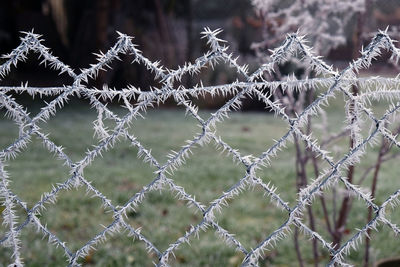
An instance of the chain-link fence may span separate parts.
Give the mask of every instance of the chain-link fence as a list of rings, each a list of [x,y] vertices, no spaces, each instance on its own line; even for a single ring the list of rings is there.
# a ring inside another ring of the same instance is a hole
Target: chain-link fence
[[[193,62],[176,69],[166,69],[157,62],[152,62],[141,54],[128,35],[120,34],[117,43],[104,54],[99,54],[97,63],[77,73],[50,53],[42,43],[39,34],[26,33],[18,47],[4,57],[5,61],[0,67],[0,74],[4,78],[17,63],[26,59],[28,53],[35,52],[45,65],[62,73],[67,73],[73,80],[73,84],[62,87],[54,87],[2,86],[0,90],[0,105],[19,127],[19,136],[0,152],[0,197],[5,208],[2,214],[7,233],[0,238],[0,244],[12,248],[9,257],[14,266],[22,266],[20,233],[27,225],[34,225],[49,241],[49,246],[57,246],[63,249],[71,267],[79,265],[78,261],[101,242],[107,242],[108,236],[119,231],[133,237],[145,244],[149,252],[158,255],[157,266],[168,266],[170,257],[182,244],[190,241],[207,228],[212,228],[227,245],[232,246],[244,254],[243,266],[257,266],[265,250],[279,246],[281,239],[285,239],[294,228],[298,228],[321,244],[331,255],[329,265],[347,265],[346,256],[353,250],[357,250],[360,240],[379,224],[385,225],[398,234],[400,229],[384,215],[387,208],[399,204],[400,189],[396,190],[378,205],[369,193],[348,181],[344,173],[349,166],[359,161],[367,145],[372,145],[378,136],[382,136],[395,146],[400,147],[399,143],[385,124],[400,108],[399,103],[390,106],[382,117],[377,117],[366,106],[366,102],[372,99],[388,98],[392,100],[398,99],[400,95],[398,88],[400,81],[396,78],[371,77],[360,78],[354,73],[363,68],[367,68],[383,49],[389,50],[394,60],[399,59],[400,53],[386,32],[380,32],[373,39],[360,58],[352,62],[342,71],[336,71],[317,57],[305,43],[302,36],[296,34],[288,35],[284,43],[272,52],[271,60],[249,75],[247,66],[238,64],[235,57],[228,53],[223,41],[217,37],[219,31],[204,30],[203,35],[211,49]],[[75,252],[42,222],[38,215],[45,205],[52,205],[60,193],[75,187],[82,187],[101,200],[105,208],[113,212],[113,221]],[[138,155],[147,163],[156,167],[157,171],[153,180],[136,193],[123,206],[117,206],[84,176],[83,169],[121,139],[126,139],[139,150]],[[128,223],[125,218],[127,212],[140,205],[149,193],[155,190],[170,190],[202,213],[202,220],[161,252],[147,237]],[[203,204],[175,183],[172,172],[182,166],[187,158],[197,156],[191,151],[194,146],[214,143],[247,169],[244,174],[225,192],[208,205]],[[374,217],[339,247],[335,247],[320,234],[306,225],[304,215],[306,209],[323,190],[341,182],[350,193],[363,200],[374,212]],[[223,140],[215,131],[217,122],[221,122],[232,110],[239,109],[241,101],[247,96],[256,97],[288,124],[288,131],[271,146],[257,157],[246,156]],[[178,150],[171,152],[166,163],[161,165],[151,153],[151,149],[144,146],[128,129],[133,119],[142,115],[146,109],[164,102],[171,97],[199,122],[200,132]],[[287,213],[286,221],[253,249],[248,250],[229,232],[220,225],[215,218],[215,213],[222,212],[231,199],[254,185],[261,186],[272,202]],[[44,193],[39,201],[29,208],[23,200],[11,190],[5,164],[12,158],[17,157],[25,148],[32,136],[38,136],[50,153],[55,153],[70,169],[70,177],[62,183],[54,185],[52,190]],[[257,172],[262,167],[268,167],[269,161],[294,138],[299,138],[329,166],[299,192],[295,205],[291,206],[278,193],[279,189],[261,179]],[[341,159],[335,160],[320,146],[319,141],[303,132],[302,128],[312,116],[320,112],[322,108],[338,91],[354,104],[352,116],[363,114],[375,125],[366,138],[360,134],[357,119],[351,120],[349,128],[354,139],[352,147]],[[45,122],[55,115],[71,97],[87,98],[98,113],[93,129],[100,140],[79,162],[73,162],[69,156],[43,132],[37,123]],[[153,72],[161,87],[146,91],[142,91],[132,86],[119,90],[89,88],[86,83],[123,54],[131,54],[135,61]],[[184,75],[196,75],[206,66],[212,66],[221,62],[225,63],[236,70],[243,79],[227,84],[208,86],[199,85],[189,88],[179,83]],[[271,97],[273,90],[299,91],[317,87],[327,89],[299,114],[290,117],[279,102]],[[297,54],[301,54],[303,60],[318,76],[301,80],[294,78],[278,81],[269,81],[263,78],[265,73],[272,73],[277,66]],[[191,99],[205,94],[233,96],[207,119],[201,117]],[[33,96],[55,96],[37,115],[31,117],[24,106],[18,104],[12,94],[23,92]],[[106,103],[115,99],[123,101],[126,114],[120,117],[107,107]],[[26,211],[26,216],[19,224],[14,210],[18,206]],[[355,84],[368,89],[357,95],[351,94],[351,87]],[[116,122],[112,130],[104,126],[107,119]]]

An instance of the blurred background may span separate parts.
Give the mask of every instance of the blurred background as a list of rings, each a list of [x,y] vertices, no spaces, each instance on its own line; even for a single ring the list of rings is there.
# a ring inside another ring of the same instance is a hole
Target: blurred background
[[[224,29],[219,38],[227,40],[230,52],[239,57],[238,64],[248,64],[250,72],[268,60],[269,50],[279,46],[285,40],[285,34],[299,30],[306,36],[315,53],[338,69],[346,68],[351,60],[359,57],[360,48],[368,44],[377,31],[390,25],[388,32],[393,39],[400,40],[400,0],[375,1],[371,0],[83,0],[11,0],[0,4],[0,54],[6,54],[18,46],[24,30],[42,34],[43,44],[77,72],[97,61],[93,53],[106,52],[117,40],[117,31],[130,35],[146,57],[172,69],[194,60],[209,50],[204,39],[200,39],[204,27]],[[56,204],[46,204],[46,209],[37,217],[75,252],[107,225],[113,222],[112,214],[103,208],[99,198],[88,198],[84,187],[61,192]],[[85,168],[85,177],[116,205],[122,206],[136,193],[153,180],[156,169],[136,157],[137,149],[127,140],[120,140],[115,146]],[[166,189],[148,194],[141,205],[127,214],[127,222],[138,229],[162,251],[194,225],[203,219],[202,214]],[[194,155],[170,177],[206,207],[240,179],[247,170],[244,166],[233,163],[231,157],[222,157],[211,142],[194,149]],[[246,190],[230,202],[217,219],[222,227],[235,235],[247,250],[255,247],[287,219],[287,213],[271,204],[262,187]],[[258,157],[287,132],[289,124],[265,111],[266,105],[247,96],[243,101],[241,110],[254,112],[231,112],[230,119],[218,124],[217,135],[244,155]],[[43,193],[52,190],[52,184],[62,183],[70,177],[70,170],[44,147],[40,138],[32,138],[26,149],[7,162],[6,170],[10,175],[10,188],[30,207],[39,200]],[[167,163],[170,150],[177,151],[199,131],[198,122],[170,99],[160,107],[149,108],[145,118],[137,118],[130,129],[144,147],[148,148],[161,164]],[[93,121],[98,118],[95,110],[84,100],[71,96],[71,103],[57,110],[57,115],[39,125],[55,144],[62,146],[73,162],[81,160],[87,150],[100,142],[93,134]],[[328,209],[317,201],[313,204],[316,229],[325,239],[340,245],[366,224],[368,212],[364,202],[356,199],[347,204],[350,197],[342,183],[325,192]],[[294,205],[299,191],[304,184],[301,175],[314,179],[320,174],[312,168],[314,156],[301,141],[299,146],[291,143],[271,160],[271,165],[256,172],[263,181],[274,184],[284,200]],[[393,152],[390,145],[382,139],[381,148],[371,147],[354,173],[355,185],[366,187],[373,185],[377,203],[382,203],[394,188],[399,188],[398,169],[398,151]],[[176,253],[171,266],[240,266],[245,255],[226,245],[211,227],[189,245],[183,245]],[[158,259],[156,254],[148,253],[143,242],[135,242],[123,232],[115,234],[79,261],[85,266],[152,266]],[[322,141],[336,161],[349,150],[349,132],[345,109],[347,98],[338,96],[302,130]],[[309,236],[294,231],[294,235],[282,240],[276,248],[266,252],[259,266],[297,266],[299,254],[304,256],[304,266],[322,266],[331,260],[328,250],[312,245]],[[158,85],[152,74],[128,55],[112,63],[109,69],[88,84],[100,89],[104,84],[120,90],[130,84],[145,90]],[[0,81],[0,85],[15,86],[28,82],[30,86],[59,86],[71,84],[71,78],[39,65],[37,55],[30,53],[26,61],[22,62]],[[64,266],[66,258],[62,249],[49,245],[42,235],[27,227],[21,231],[22,251],[27,266]],[[400,255],[400,245],[389,228],[379,227],[379,232],[374,232],[365,266],[369,266],[380,259]],[[293,93],[278,90],[270,97],[281,102],[290,116],[297,116],[326,86]],[[205,86],[229,83],[242,78],[230,67],[219,63],[215,68],[204,69],[197,77],[184,77],[182,83],[188,88],[201,80]],[[283,80],[293,73],[298,79],[318,77],[316,73],[309,71],[295,57],[264,79]],[[0,116],[0,149],[12,145],[22,131],[11,118]],[[394,76],[400,71],[388,61],[389,55],[384,53],[368,69],[361,72],[360,76]],[[231,96],[205,96],[191,100],[200,107],[199,115],[206,119]],[[11,96],[33,113],[38,113],[51,97],[33,99],[30,95],[10,92]],[[11,249],[0,245],[0,266],[10,264]],[[368,103],[376,114],[383,114],[391,100]],[[349,255],[349,261],[359,267],[364,258],[363,248]],[[24,223],[26,211],[17,206],[18,223]],[[380,171],[378,185],[374,184],[379,168],[382,154],[386,165]],[[109,104],[110,108],[120,115],[127,114],[124,108]],[[0,217],[0,239],[9,230]],[[348,213],[340,225],[336,216],[342,209]],[[394,222],[400,222],[400,213],[395,210],[391,214]],[[367,118],[362,134],[368,135],[370,122]],[[333,226],[333,232],[326,226],[330,221]],[[0,115],[8,115],[3,107]],[[320,162],[321,170],[328,166]],[[305,168],[303,173],[299,172],[299,166]],[[400,126],[392,131],[400,133]],[[0,204],[0,213],[6,209]]]
[[[277,33],[273,23],[283,24],[285,18],[269,18],[258,9],[257,2],[263,1],[237,0],[205,1],[193,0],[72,0],[68,1],[58,0],[16,0],[12,1],[4,1],[0,8],[0,54],[9,52],[18,45],[21,31],[32,31],[43,35],[45,45],[51,48],[55,55],[74,69],[83,68],[96,61],[94,54],[100,50],[104,52],[116,42],[116,30],[135,37],[134,41],[148,58],[154,61],[161,60],[161,64],[173,68],[187,61],[192,61],[206,51],[206,46],[200,39],[200,33],[206,25],[212,29],[221,28],[225,31],[220,36],[228,41],[231,51],[236,55],[240,55],[240,63],[249,64],[251,69],[260,64],[260,57],[256,55],[254,44],[266,39],[273,39]],[[112,70],[102,73],[93,85],[100,86],[105,82],[111,87],[121,88],[130,83],[145,89],[154,84],[153,75],[140,66],[127,61],[114,62]],[[354,50],[359,50],[360,42],[357,37],[357,17],[355,11],[341,34],[346,39],[338,45],[326,51],[317,51],[338,67],[344,67],[350,59],[354,58]],[[377,29],[385,29],[387,25],[396,26],[400,21],[400,1],[389,0],[376,3],[371,1],[371,6],[368,10],[368,20],[364,21],[363,33],[376,32]],[[45,69],[38,74],[35,70],[37,66],[37,60],[28,60],[28,64],[23,64],[9,75],[6,84],[15,85],[29,80],[29,85],[61,85],[69,82],[61,77],[49,79],[53,74]],[[219,66],[214,72],[202,74],[203,82],[218,83],[227,83],[236,79],[236,74]],[[260,48],[265,53],[268,49],[276,47],[283,39],[279,39]],[[287,0],[278,2],[274,8],[285,7],[294,1]],[[298,25],[287,29],[287,32],[296,31],[298,26],[306,27],[299,21]],[[260,108],[260,106],[244,104],[243,109]],[[383,65],[377,65],[380,71],[391,71]],[[368,42],[372,36],[364,36],[363,42]],[[214,107],[212,103],[201,103],[207,107]],[[196,81],[184,81],[189,84]]]

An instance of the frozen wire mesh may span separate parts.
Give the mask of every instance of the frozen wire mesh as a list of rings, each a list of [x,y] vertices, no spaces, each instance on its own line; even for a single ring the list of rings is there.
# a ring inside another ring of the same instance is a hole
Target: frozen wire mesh
[[[394,101],[400,97],[400,89],[387,90],[387,85],[399,85],[399,79],[377,77],[359,78],[355,73],[364,68],[368,68],[375,57],[379,56],[382,50],[388,50],[396,62],[400,56],[400,50],[396,48],[386,31],[379,32],[362,52],[361,57],[351,63],[342,71],[336,71],[313,53],[299,34],[289,34],[283,44],[272,51],[271,60],[250,74],[247,66],[238,64],[237,59],[227,52],[225,41],[218,38],[219,31],[206,28],[202,34],[210,48],[204,55],[175,69],[168,69],[144,57],[130,37],[120,33],[117,43],[105,53],[99,54],[96,63],[78,73],[51,54],[41,41],[41,36],[31,32],[25,33],[19,46],[3,57],[5,61],[0,67],[0,74],[3,79],[18,62],[24,61],[29,53],[37,53],[44,64],[62,73],[67,73],[73,80],[72,84],[59,87],[0,86],[0,105],[19,127],[19,133],[14,142],[0,151],[0,199],[6,210],[2,211],[3,223],[8,231],[0,239],[0,245],[11,247],[12,253],[9,257],[14,266],[23,266],[23,258],[20,251],[20,233],[29,224],[34,225],[49,241],[49,246],[58,246],[64,250],[69,266],[79,266],[78,261],[100,242],[107,242],[107,237],[116,232],[123,232],[145,244],[149,252],[158,255],[157,266],[169,266],[169,258],[183,243],[188,242],[207,228],[213,228],[221,239],[228,245],[233,246],[245,255],[242,266],[258,266],[258,262],[266,249],[279,246],[279,240],[285,239],[295,226],[311,237],[317,239],[331,255],[330,267],[336,264],[346,266],[346,255],[356,248],[369,229],[375,229],[378,224],[386,225],[398,235],[400,231],[397,225],[385,217],[385,208],[399,204],[400,189],[396,190],[380,205],[376,204],[370,195],[348,181],[343,172],[349,166],[359,161],[369,143],[373,145],[378,136],[382,136],[399,148],[400,144],[383,123],[400,109],[400,103],[391,105],[382,117],[378,118],[366,106],[366,102],[371,99],[389,98]],[[113,212],[113,221],[78,250],[73,251],[43,224],[37,216],[45,205],[54,203],[59,193],[74,187],[82,187],[101,200],[105,208]],[[84,177],[82,170],[121,139],[126,139],[139,150],[138,156],[157,168],[154,179],[133,196],[122,206],[117,206]],[[339,182],[374,210],[374,218],[353,235],[340,247],[336,249],[317,232],[313,231],[303,223],[305,209],[322,190]],[[126,212],[140,205],[150,191],[162,189],[169,190],[200,211],[203,216],[202,221],[191,227],[185,234],[169,245],[165,251],[160,251],[146,236],[126,222]],[[225,151],[237,162],[244,165],[246,170],[242,177],[225,192],[207,206],[201,203],[174,182],[173,172],[185,163],[185,158],[192,157],[191,148],[212,142]],[[216,123],[227,117],[231,111],[240,108],[241,100],[247,96],[256,97],[288,123],[289,131],[257,157],[249,157],[232,147],[215,133]],[[163,102],[171,97],[199,122],[201,130],[178,151],[172,151],[168,156],[168,160],[163,166],[152,156],[150,148],[145,148],[136,137],[128,132],[128,127],[132,120],[143,113],[147,108]],[[240,192],[254,185],[261,186],[275,204],[287,213],[287,220],[254,248],[249,251],[229,232],[216,222],[215,213],[224,211],[223,207]],[[30,208],[9,187],[10,178],[7,173],[5,165],[10,158],[17,157],[25,148],[32,136],[37,136],[49,151],[54,154],[70,168],[70,177],[63,182],[55,185],[51,191],[43,193],[41,199]],[[365,139],[359,133],[358,120],[354,120],[349,127],[355,139],[353,147],[340,159],[336,161],[318,145],[319,141],[303,133],[301,127],[327,103],[338,90],[355,104],[355,112],[364,113],[376,126]],[[330,166],[313,181],[299,192],[295,205],[291,206],[278,195],[278,189],[270,183],[264,183],[256,174],[261,166],[268,167],[269,161],[289,142],[293,141],[293,135],[303,140],[311,150],[318,154]],[[89,150],[79,162],[73,162],[63,149],[47,137],[38,124],[56,115],[57,110],[61,109],[69,98],[73,96],[88,99],[98,115],[94,123],[94,131],[100,139],[99,143]],[[112,61],[125,54],[133,55],[134,61],[152,71],[162,87],[144,91],[132,86],[119,90],[89,88],[86,84],[89,79],[95,78],[99,71],[106,69]],[[196,75],[207,66],[221,63],[226,63],[245,79],[222,85],[205,86],[201,83],[188,89],[183,84],[177,85],[185,74]],[[318,86],[328,88],[295,117],[289,117],[279,102],[272,100],[271,91],[280,88],[286,90],[304,90]],[[269,81],[264,78],[264,73],[272,73],[276,66],[296,54],[301,54],[303,62],[319,76],[302,80],[291,78],[280,81]],[[234,95],[223,106],[205,120],[199,115],[198,108],[190,99],[204,94],[221,95]],[[56,97],[32,118],[25,107],[17,103],[12,96],[13,92],[25,92],[32,96],[43,95]],[[115,98],[122,99],[127,112],[122,118],[109,109],[104,102],[110,102]],[[362,84],[370,89],[356,96],[351,94],[351,88],[355,83]],[[22,218],[22,223],[18,223],[14,210],[17,205],[26,211],[26,218]],[[107,129],[103,124],[106,119],[115,120],[115,128]]]

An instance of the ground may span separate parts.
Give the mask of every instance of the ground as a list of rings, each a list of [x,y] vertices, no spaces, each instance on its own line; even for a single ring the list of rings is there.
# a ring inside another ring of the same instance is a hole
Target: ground
[[[100,201],[85,194],[85,188],[61,193],[54,205],[48,204],[39,219],[73,250],[78,249],[112,220],[112,215],[102,210]],[[137,150],[122,139],[115,147],[93,162],[84,172],[86,178],[117,205],[122,205],[134,194],[155,177],[155,169],[136,157]],[[192,156],[171,177],[199,201],[206,205],[219,196],[244,175],[245,167],[234,164],[230,157],[217,152],[212,143],[203,147],[196,147]],[[165,250],[169,244],[184,234],[187,228],[200,222],[202,216],[168,191],[150,193],[136,211],[128,214],[129,223],[133,226],[142,228],[142,233],[161,250]],[[234,199],[217,217],[219,224],[234,234],[248,250],[254,247],[287,219],[287,214],[274,206],[258,187],[244,192]],[[12,190],[31,206],[40,199],[42,193],[51,190],[51,185],[63,181],[69,177],[68,169],[42,146],[38,139],[34,138],[25,151],[8,163],[6,168],[10,175]],[[160,162],[166,162],[166,155],[172,149],[176,150],[200,130],[195,120],[180,110],[150,110],[145,117],[134,122],[131,131],[145,147],[151,148],[154,155]],[[241,150],[243,155],[259,155],[287,131],[287,125],[280,119],[267,112],[253,113],[234,113],[224,123],[218,124],[218,132],[228,144]],[[80,160],[87,149],[98,142],[93,137],[92,122],[95,118],[95,113],[84,106],[73,103],[63,109],[47,123],[41,125],[55,143],[65,147],[65,152],[74,160]],[[176,259],[171,259],[172,266],[239,266],[243,258],[241,253],[226,245],[215,234],[211,228],[191,240],[191,245],[184,245],[175,252]],[[153,266],[156,256],[146,254],[144,244],[121,233],[111,237],[79,262],[86,266]],[[270,182],[276,186],[281,197],[293,206],[296,195],[293,144],[280,152],[269,168],[262,169],[258,174],[266,182]],[[22,232],[22,254],[27,266],[63,266],[66,260],[61,249],[48,244],[34,228],[26,227]],[[372,240],[372,260],[400,254],[400,242],[387,227],[379,227],[379,233],[374,232]],[[260,262],[260,266],[293,266],[296,261],[292,235],[279,242],[277,248],[266,252],[264,260]],[[378,185],[377,203],[382,202],[400,184],[395,160],[384,165]],[[366,223],[367,209],[362,201],[355,200],[349,219],[347,239]],[[12,143],[18,133],[18,129],[12,121],[3,117],[0,121],[0,148]],[[328,109],[331,131],[337,131],[344,119],[341,103]],[[311,243],[308,237],[300,236],[300,243],[307,265],[312,265]],[[356,170],[358,175],[375,160],[377,148],[368,148],[368,152]],[[316,214],[318,231],[325,237],[327,236],[319,202],[315,200],[313,206]],[[357,252],[353,250],[348,260],[359,265],[364,253],[362,244]],[[11,253],[10,249],[0,248],[0,266],[7,265]],[[336,144],[335,158],[340,156],[347,144],[346,140]],[[321,263],[329,262],[329,254],[322,249]],[[390,215],[395,223],[400,221],[399,211]],[[317,136],[320,131],[317,118],[313,129]],[[331,204],[333,196],[328,191],[327,199]],[[200,113],[204,118],[210,115],[210,111]],[[5,228],[1,225],[0,236],[4,236]],[[370,176],[363,185],[369,188]],[[27,216],[20,212],[20,222]],[[114,108],[121,115],[124,111],[119,108]]]

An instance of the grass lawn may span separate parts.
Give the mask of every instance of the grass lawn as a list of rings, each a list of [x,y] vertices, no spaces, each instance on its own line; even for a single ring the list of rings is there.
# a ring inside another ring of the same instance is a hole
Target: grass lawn
[[[61,193],[54,205],[47,204],[40,217],[42,222],[74,251],[80,247],[112,221],[112,215],[101,208],[100,200],[86,195],[84,187]],[[155,169],[136,157],[137,150],[122,139],[117,145],[85,169],[84,174],[87,179],[117,205],[123,205],[127,200],[155,177]],[[202,217],[195,209],[189,208],[169,191],[151,192],[136,211],[128,214],[131,226],[143,228],[141,232],[160,250],[164,251],[168,245],[184,234],[189,227],[200,222]],[[194,154],[171,178],[199,201],[206,205],[219,196],[244,175],[245,167],[234,164],[231,158],[216,152],[215,146],[211,143],[193,150]],[[220,225],[231,232],[249,250],[253,248],[287,219],[287,214],[273,205],[258,187],[244,192],[231,202],[217,218]],[[30,207],[39,200],[42,193],[51,190],[52,185],[66,180],[69,176],[69,170],[44,148],[40,140],[34,137],[28,147],[15,159],[8,162],[6,169],[10,173],[11,188]],[[150,110],[145,117],[136,121],[130,130],[146,148],[151,148],[154,156],[162,163],[166,162],[166,156],[171,149],[176,150],[200,130],[195,120],[182,110]],[[240,150],[243,155],[250,154],[258,156],[286,132],[288,127],[282,120],[267,113],[234,113],[223,123],[218,125],[218,132],[227,143]],[[95,112],[83,106],[72,104],[59,111],[49,122],[41,125],[45,133],[50,133],[49,138],[57,144],[65,147],[65,151],[73,160],[78,161],[84,156],[85,151],[97,142],[93,137],[92,122],[95,118]],[[244,256],[227,245],[216,236],[212,227],[197,238],[191,238],[191,245],[183,245],[175,252],[176,258],[170,260],[172,266],[239,266]],[[157,260],[155,255],[147,254],[144,244],[121,233],[111,237],[80,261],[84,266],[152,266]],[[264,181],[273,183],[281,197],[293,206],[296,199],[294,157],[294,148],[291,144],[272,161],[271,167],[262,169],[258,174]],[[33,227],[25,227],[22,232],[22,254],[27,266],[64,266],[66,261],[62,250],[47,243]],[[379,233],[372,233],[372,260],[400,255],[400,242],[388,228],[379,226]],[[269,250],[259,266],[297,266],[292,235],[280,242],[276,249]],[[376,202],[380,203],[400,185],[396,160],[384,164],[379,181]],[[347,239],[366,223],[367,209],[362,201],[354,200],[349,222]],[[18,129],[12,121],[3,117],[0,121],[0,147],[3,148],[14,140],[18,134]],[[342,103],[337,106],[330,107],[328,111],[331,130],[337,133],[344,121]],[[307,265],[312,265],[311,242],[307,236],[300,236],[300,243]],[[356,171],[358,175],[375,161],[378,147],[369,150]],[[329,241],[318,200],[313,205],[317,218],[318,231]],[[11,249],[0,247],[0,267],[10,263]],[[362,244],[358,251],[353,251],[347,260],[359,266],[364,252]],[[344,155],[347,141],[335,143],[333,149],[336,160]],[[391,215],[392,223],[400,223],[400,211],[395,209]],[[329,261],[329,253],[321,249],[321,264]],[[314,132],[317,137],[321,132],[316,122]],[[330,206],[333,199],[329,191],[326,196]],[[6,227],[0,226],[0,237],[4,235]],[[23,212],[19,212],[21,223],[26,217]],[[204,111],[201,115],[205,118],[211,113]],[[371,176],[363,185],[369,187]],[[337,190],[339,194],[344,190],[340,184]],[[114,108],[118,113],[123,114],[123,109]]]

